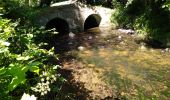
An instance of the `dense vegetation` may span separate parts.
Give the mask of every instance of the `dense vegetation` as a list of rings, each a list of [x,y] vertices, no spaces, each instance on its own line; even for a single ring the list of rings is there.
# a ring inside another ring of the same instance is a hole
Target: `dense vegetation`
[[[132,29],[136,30],[138,34],[142,35],[147,44],[152,46],[153,47],[159,48],[170,47],[170,5],[170,1],[168,0],[77,0],[87,4],[96,5],[100,5],[114,9],[115,9],[115,13],[113,13],[111,20],[119,28]]]
[[[121,0],[113,0],[113,4],[116,9],[116,11],[113,15],[112,17],[112,21],[115,23],[117,23],[117,26],[123,28],[130,28],[135,29],[138,33],[143,35],[148,42],[150,44],[154,47],[163,47],[170,46],[170,5],[170,1],[168,0]]]
[[[20,99],[23,94],[23,100],[27,100],[24,97],[28,99],[30,96],[28,95],[32,95],[32,98],[37,97],[41,100],[41,97],[45,98],[44,94],[45,95],[46,95],[50,93],[57,93],[62,85],[64,81],[64,80],[57,71],[57,70],[60,66],[58,65],[57,58],[58,60],[57,55],[54,54],[54,47],[49,50],[43,49],[42,46],[47,44],[42,42],[43,40],[42,41],[39,37],[38,41],[37,39],[41,34],[41,37],[48,33],[49,34],[50,33],[52,34],[56,31],[50,30],[46,30],[42,27],[40,28],[32,26],[31,23],[32,18],[36,12],[35,8],[31,7],[37,3],[32,2],[32,3],[28,5],[27,0],[23,1],[24,0],[11,0],[7,1],[5,0],[1,0],[0,3],[0,15],[1,13],[0,20],[0,99],[7,100]],[[57,81],[59,85],[55,85],[55,88],[51,88],[54,84],[55,81]],[[31,0],[34,1],[36,0]]]

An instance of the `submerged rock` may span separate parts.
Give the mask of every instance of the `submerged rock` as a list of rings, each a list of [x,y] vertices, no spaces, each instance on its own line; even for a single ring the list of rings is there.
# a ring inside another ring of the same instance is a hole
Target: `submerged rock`
[[[70,31],[69,36],[70,38],[74,38],[75,36],[75,34],[71,32]]]
[[[88,39],[90,40],[94,37],[91,36],[89,36]]]
[[[140,46],[139,50],[140,49],[142,51],[146,51],[147,49],[144,45]]]
[[[78,49],[79,51],[83,51],[85,48],[83,46],[79,46]]]

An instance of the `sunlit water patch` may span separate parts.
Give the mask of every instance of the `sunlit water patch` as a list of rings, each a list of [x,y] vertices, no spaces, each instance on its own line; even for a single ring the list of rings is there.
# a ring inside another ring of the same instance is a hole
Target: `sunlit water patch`
[[[170,54],[163,54],[158,50],[146,48],[146,50],[141,50],[140,48],[140,44],[136,44],[134,40],[133,39],[134,37],[122,34],[115,34],[113,32],[115,31],[110,32],[110,34],[112,34],[104,37],[105,38],[99,36],[97,40],[98,41],[94,41],[95,48],[91,47],[87,47],[85,50],[81,51],[78,52],[78,56],[85,64],[90,65],[96,68],[102,69],[104,70],[103,74],[103,78],[106,82],[107,83],[116,90],[117,96],[131,100],[132,99],[138,99],[142,100],[147,99],[168,100],[170,97]],[[123,36],[123,40],[119,41],[115,40],[117,39],[119,35]],[[122,41],[124,41],[124,44],[121,44]],[[102,45],[105,47],[100,47]],[[96,45],[99,44],[101,45]]]
[[[100,72],[101,78],[103,80],[112,88],[117,98],[122,98],[130,100],[134,99],[141,100],[151,99],[152,100],[168,100],[170,97],[170,53],[166,52],[161,52],[161,49],[155,49],[147,47],[142,43],[138,43],[138,38],[136,34],[128,34],[120,33],[119,31],[110,29],[103,29],[95,28],[87,31],[87,32],[76,34],[72,40],[67,36],[66,47],[62,44],[60,45],[64,46],[63,50],[68,50],[68,52],[63,52],[67,55],[70,55],[82,63],[87,67],[102,70],[98,72]],[[57,44],[56,48],[60,48]],[[65,39],[62,39],[64,42],[65,43]]]

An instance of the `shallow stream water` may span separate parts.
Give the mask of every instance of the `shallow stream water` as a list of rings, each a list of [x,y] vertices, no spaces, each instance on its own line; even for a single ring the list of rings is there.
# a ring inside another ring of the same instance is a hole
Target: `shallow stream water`
[[[67,37],[67,40],[63,39],[61,40],[65,41],[64,44],[58,43],[65,48],[61,48],[62,54],[69,54],[73,56],[87,67],[93,67],[94,69],[98,69],[102,70],[100,74],[102,79],[111,87],[116,94],[116,96],[120,96],[122,99],[135,100],[170,100],[170,52],[160,49],[156,49],[149,47],[144,46],[143,43],[139,43],[140,40],[136,34],[130,34],[122,33],[117,30],[115,30],[104,28],[95,28],[82,33],[76,34],[73,38]],[[56,45],[56,49],[57,49],[59,45]]]

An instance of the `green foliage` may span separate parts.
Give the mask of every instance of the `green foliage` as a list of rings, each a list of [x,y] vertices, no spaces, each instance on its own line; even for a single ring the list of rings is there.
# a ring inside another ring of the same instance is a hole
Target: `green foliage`
[[[87,5],[98,6],[102,6],[110,8],[113,8],[112,1],[113,0],[76,0],[79,2],[83,3]]]
[[[33,20],[35,16],[39,11],[38,7],[39,3],[38,5],[38,0],[12,0],[6,1],[8,0],[2,0],[2,3],[1,1],[0,6],[3,8],[1,9],[0,7],[0,14],[1,12],[3,13],[3,17],[8,18],[14,20],[22,19],[21,20],[23,21],[19,23],[24,24],[28,23],[27,19],[28,21],[29,19],[29,22]]]
[[[15,89],[19,84],[24,84],[26,80],[26,73],[29,69],[31,72],[34,72],[38,74],[39,74],[39,70],[38,63],[36,64],[34,63],[36,62],[32,63],[29,65],[23,66],[22,64],[16,63],[13,64],[13,63],[9,65],[9,68],[7,69],[10,75],[12,75],[12,77],[13,77],[11,82],[8,86],[8,90],[11,91]]]
[[[170,12],[170,1],[168,0],[161,6],[164,8],[169,10]]]
[[[56,64],[52,62],[48,63],[49,62],[49,58],[54,58],[54,60],[58,60],[53,52],[54,49],[46,50],[38,47],[44,43],[38,42],[38,44],[35,44],[34,38],[35,38],[41,34],[39,33],[51,32],[49,31],[44,31],[44,29],[33,28],[26,26],[22,26],[24,27],[18,26],[19,22],[12,23],[10,20],[4,19],[1,18],[0,23],[0,27],[1,31],[0,32],[0,61],[1,59],[0,66],[0,90],[1,94],[0,95],[1,99],[4,99],[5,97],[9,99],[9,93],[12,92],[19,91],[17,88],[24,85],[25,86],[24,91],[20,91],[21,92],[31,91],[31,87],[38,83],[41,78],[40,76],[44,73],[42,72],[45,71],[49,74],[47,75],[52,75],[57,72],[55,70],[59,68],[57,67],[56,69]],[[30,82],[34,82],[34,84],[30,84]],[[31,76],[28,74],[33,73]],[[57,76],[55,77],[59,77],[61,76]],[[1,87],[6,87],[4,88]]]
[[[30,23],[30,22],[38,10],[36,10],[35,5],[36,7],[37,0],[24,0],[0,0],[0,99],[6,100],[11,99],[20,99],[24,92],[30,94],[35,93],[35,95],[39,98],[41,98],[40,94],[35,91],[31,88],[37,85],[41,82],[42,76],[46,71],[47,75],[48,76],[43,76],[43,78],[48,77],[50,77],[51,83],[50,83],[48,83],[49,90],[54,90],[50,88],[53,84],[52,83],[53,82],[56,81],[61,85],[56,86],[57,88],[61,87],[64,80],[57,72],[57,69],[61,66],[57,65],[57,61],[58,59],[56,54],[54,54],[54,47],[49,50],[48,50],[41,48],[41,47],[45,45],[44,41],[39,38],[41,40],[35,40],[39,37],[45,36],[47,33],[51,34],[55,33],[54,30],[45,30],[44,28],[32,27]],[[47,92],[43,94],[46,96]],[[11,19],[8,18],[13,18]],[[52,91],[47,91],[50,92]]]
[[[170,28],[169,30],[170,22],[170,17],[169,4],[170,4],[168,0],[149,0],[151,1],[143,0],[127,0],[127,2],[118,2],[117,0],[113,0],[113,2],[116,8],[116,12],[112,15],[112,21],[115,23],[117,23],[117,26],[123,28],[131,28],[137,30],[137,31],[139,34],[143,34],[145,35],[147,40],[152,41],[158,41],[162,43],[160,46],[169,46],[167,45],[170,39]]]

